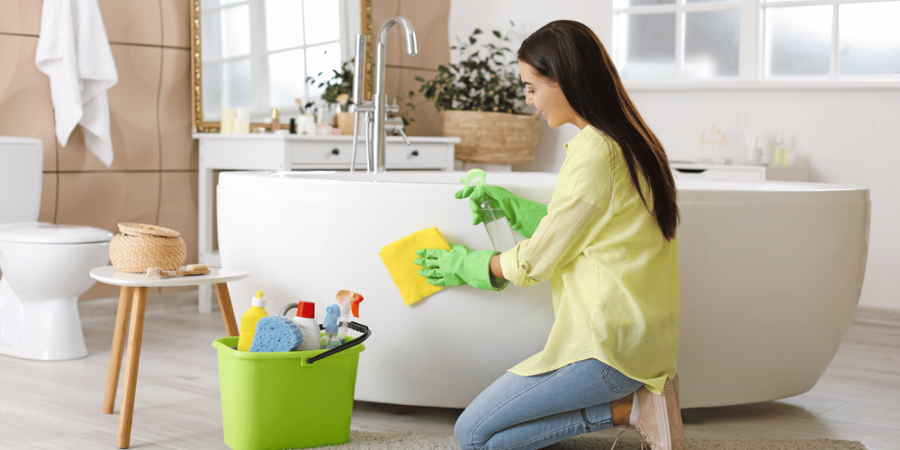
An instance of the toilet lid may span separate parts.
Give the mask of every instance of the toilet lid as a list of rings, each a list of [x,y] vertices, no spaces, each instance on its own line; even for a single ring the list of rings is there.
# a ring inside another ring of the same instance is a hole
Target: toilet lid
[[[0,241],[5,242],[47,244],[67,244],[109,242],[114,234],[107,230],[88,226],[51,224],[51,223],[32,222],[30,223],[16,223],[0,225]]]

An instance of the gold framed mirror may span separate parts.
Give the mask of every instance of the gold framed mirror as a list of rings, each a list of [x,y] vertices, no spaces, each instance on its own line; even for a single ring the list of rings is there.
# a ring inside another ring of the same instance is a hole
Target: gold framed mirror
[[[267,119],[273,106],[282,109],[282,128],[288,128],[286,118],[300,114],[299,106],[296,114],[287,114],[285,109],[294,106],[294,98],[301,99],[300,103],[310,102],[318,93],[316,87],[306,82],[307,75],[322,81],[332,78],[335,54],[340,47],[339,66],[354,57],[355,34],[368,35],[367,54],[372,55],[371,0],[191,0],[191,92],[192,118],[195,132],[219,132],[222,106],[239,106],[249,108],[251,128],[268,127]],[[370,61],[365,62],[365,98],[370,97],[372,81]],[[228,89],[230,79],[238,80],[232,84],[246,88]],[[322,67],[328,67],[321,76],[316,77]],[[265,42],[276,42],[275,48]],[[278,72],[278,77],[269,76],[273,73]]]

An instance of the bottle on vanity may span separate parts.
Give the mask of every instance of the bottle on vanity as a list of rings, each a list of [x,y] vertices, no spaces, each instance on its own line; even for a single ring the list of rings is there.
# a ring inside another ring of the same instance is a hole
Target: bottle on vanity
[[[772,154],[772,166],[777,167],[786,167],[788,164],[788,150],[784,142],[783,138],[783,134],[779,132],[777,135],[775,146],[773,147]]]

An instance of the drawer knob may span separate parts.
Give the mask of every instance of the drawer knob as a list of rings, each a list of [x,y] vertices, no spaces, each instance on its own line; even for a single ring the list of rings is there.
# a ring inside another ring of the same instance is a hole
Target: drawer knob
[[[417,150],[413,150],[411,153],[412,156],[417,156],[419,155],[419,151]]]
[[[338,148],[333,148],[331,152],[334,155],[339,155],[340,152]]]

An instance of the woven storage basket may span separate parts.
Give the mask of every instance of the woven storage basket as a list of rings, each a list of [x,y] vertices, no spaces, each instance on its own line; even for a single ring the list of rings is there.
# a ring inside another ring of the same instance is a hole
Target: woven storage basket
[[[186,257],[186,245],[179,232],[166,228],[153,225],[125,222],[117,224],[121,233],[114,236],[109,247],[110,259],[114,267],[120,272],[135,273],[143,273],[149,268],[158,267],[166,271],[173,271],[182,266]]]
[[[493,112],[469,111],[443,111],[443,136],[461,137],[461,142],[455,146],[455,159],[467,162],[478,162],[498,164],[527,164],[533,162],[537,143],[539,124],[536,116]]]

